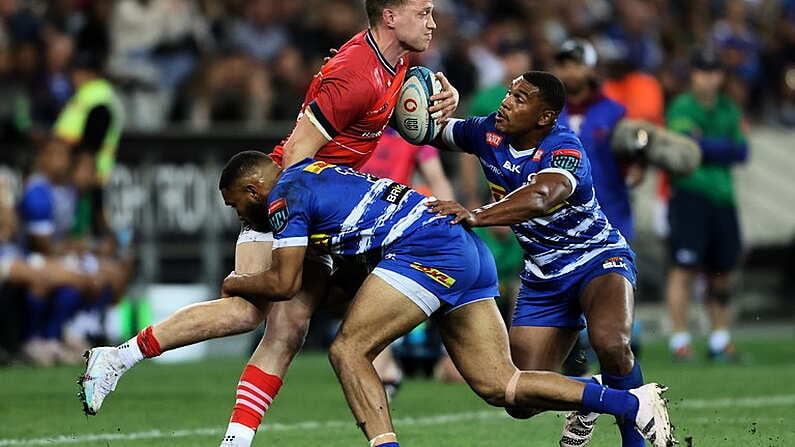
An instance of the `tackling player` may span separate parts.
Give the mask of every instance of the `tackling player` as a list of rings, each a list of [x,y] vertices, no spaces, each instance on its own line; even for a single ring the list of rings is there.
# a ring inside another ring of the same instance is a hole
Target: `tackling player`
[[[600,361],[603,383],[618,389],[631,389],[643,384],[642,373],[630,349],[630,334],[636,274],[633,253],[622,235],[608,222],[595,197],[590,164],[580,141],[572,131],[556,122],[566,99],[564,84],[551,73],[532,71],[515,78],[497,112],[488,116],[449,121],[433,144],[439,147],[471,153],[479,158],[496,202],[470,211],[458,203],[439,201],[428,203],[432,212],[457,215],[452,222],[462,222],[472,227],[510,225],[525,252],[525,269],[520,275],[522,282],[510,331],[511,355],[519,368],[558,371],[587,320],[590,341]],[[590,440],[596,414],[571,413],[567,420],[560,446],[583,445]],[[629,443],[634,430],[623,439]],[[510,411],[511,415],[524,416],[530,415]]]
[[[430,0],[366,0],[365,5],[371,27],[353,37],[323,66],[310,85],[295,127],[289,137],[275,148],[271,156],[276,163],[286,167],[308,157],[356,167],[364,163],[377,143],[394,109],[407,68],[407,53],[428,49],[436,25],[432,15],[434,3]],[[142,358],[156,356],[167,350],[209,339],[253,330],[267,317],[267,332],[243,372],[236,394],[236,404],[222,445],[230,447],[249,446],[266,410],[282,385],[282,381],[293,358],[303,344],[311,316],[326,291],[329,267],[316,260],[305,265],[305,273],[309,279],[293,301],[275,304],[252,302],[240,297],[228,297],[186,307],[159,324],[144,329],[138,336],[117,348],[95,348],[89,352],[87,371],[81,380],[85,412],[92,414],[98,411],[106,395],[114,389],[119,377]],[[238,239],[235,264],[235,271],[253,273],[270,267],[273,238],[269,232],[244,228]],[[458,105],[458,92],[438,73],[444,90],[431,98],[436,101],[431,111],[440,114],[443,122]]]
[[[309,158],[283,170],[261,152],[249,151],[234,156],[224,169],[219,184],[226,204],[235,208],[240,218],[256,229],[271,226],[275,237],[272,268],[256,274],[231,274],[224,280],[224,293],[263,301],[291,299],[302,286],[303,260],[308,249],[346,258],[365,258],[374,268],[358,291],[328,354],[357,422],[373,446],[398,447],[383,387],[372,365],[373,358],[392,341],[405,334],[438,310],[441,320],[442,337],[453,361],[476,393],[493,406],[510,405],[527,412],[534,408],[555,409],[582,409],[613,414],[633,421],[656,446],[666,446],[670,438],[670,425],[659,385],[651,384],[632,391],[615,390],[592,382],[585,383],[550,372],[520,371],[511,362],[506,331],[493,298],[499,292],[494,261],[486,246],[468,229],[426,212],[430,200],[403,184]]]

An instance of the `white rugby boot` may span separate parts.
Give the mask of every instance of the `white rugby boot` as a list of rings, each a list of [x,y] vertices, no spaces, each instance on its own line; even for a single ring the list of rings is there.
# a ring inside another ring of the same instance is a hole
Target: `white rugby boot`
[[[635,419],[635,425],[643,436],[655,447],[670,447],[678,443],[673,436],[673,426],[671,425],[667,408],[667,400],[662,397],[662,394],[667,391],[667,387],[656,383],[650,383],[628,391],[636,396],[639,402],[638,412]]]
[[[567,415],[565,425],[562,432],[559,447],[586,447],[592,438],[596,422],[600,413],[580,411],[572,411]],[[601,375],[596,375],[592,378],[595,382],[601,384]]]
[[[99,410],[108,394],[114,390],[120,378],[127,370],[120,357],[119,350],[115,347],[98,347],[90,350],[85,353],[87,367],[85,374],[77,379],[81,389],[79,396],[83,405],[84,412],[88,415],[95,415]]]

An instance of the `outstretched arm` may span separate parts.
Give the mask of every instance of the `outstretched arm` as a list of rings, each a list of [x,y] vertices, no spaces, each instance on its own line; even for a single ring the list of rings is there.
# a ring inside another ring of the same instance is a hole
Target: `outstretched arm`
[[[301,286],[301,282],[304,257],[306,250],[306,246],[291,246],[277,249],[273,251],[271,268],[258,273],[248,274],[238,274],[234,271],[224,279],[222,293],[227,296],[239,296],[255,300],[278,301],[289,300],[297,293]]]
[[[451,201],[436,201],[428,203],[429,211],[443,215],[453,215],[452,224],[463,222],[472,227],[495,226],[517,224],[542,215],[548,212],[561,204],[571,195],[573,186],[570,181],[565,175],[558,173],[539,173],[527,184],[505,196],[500,201],[480,207],[470,211],[458,203]]]

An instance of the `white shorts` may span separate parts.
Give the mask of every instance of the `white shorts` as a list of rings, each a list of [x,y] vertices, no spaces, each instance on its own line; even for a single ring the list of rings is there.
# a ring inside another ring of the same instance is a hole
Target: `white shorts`
[[[236,243],[238,244],[253,242],[274,242],[273,232],[262,232],[254,230],[249,225],[243,224]],[[330,255],[318,255],[308,254],[307,258],[326,266],[332,274],[335,270],[334,261]]]
[[[237,240],[237,244],[247,243],[252,242],[274,242],[273,233],[271,232],[260,232],[253,229],[248,225],[245,224],[241,226],[241,230]]]

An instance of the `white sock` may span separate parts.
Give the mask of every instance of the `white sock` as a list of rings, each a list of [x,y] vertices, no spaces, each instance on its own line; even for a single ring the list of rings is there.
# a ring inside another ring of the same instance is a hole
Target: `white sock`
[[[134,337],[117,347],[121,359],[126,369],[129,369],[145,357],[144,356],[139,347],[137,340],[137,335]]]
[[[671,351],[675,351],[690,345],[691,341],[691,335],[687,331],[683,332],[677,332],[673,333],[669,341],[669,347]]]
[[[255,430],[242,424],[234,422],[230,422],[224,437],[224,442],[229,442],[229,445],[235,447],[250,447],[255,434]]]
[[[730,342],[730,335],[728,330],[724,329],[714,330],[710,335],[709,340],[709,344],[710,350],[714,352],[718,352],[722,351],[726,349]]]

